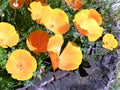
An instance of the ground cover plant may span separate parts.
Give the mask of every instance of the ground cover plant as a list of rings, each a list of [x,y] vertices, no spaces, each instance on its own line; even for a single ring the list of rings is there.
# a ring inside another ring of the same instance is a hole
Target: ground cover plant
[[[32,84],[32,80],[37,77],[37,78],[41,79],[44,74],[50,71],[55,72],[57,69],[70,71],[78,69],[81,64],[88,65],[87,59],[92,60],[96,60],[102,55],[106,55],[111,52],[118,51],[119,49],[119,41],[117,37],[120,33],[115,27],[116,23],[119,19],[119,9],[115,10],[111,7],[116,3],[119,3],[119,1],[101,0],[56,0],[0,0],[0,58],[0,89],[9,90],[13,90],[24,86],[28,86]]]

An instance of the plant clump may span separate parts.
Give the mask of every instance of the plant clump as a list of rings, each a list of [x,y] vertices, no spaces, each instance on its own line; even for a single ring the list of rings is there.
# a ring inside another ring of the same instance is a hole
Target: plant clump
[[[105,6],[110,6],[111,4],[104,1],[86,0],[29,0],[2,0],[0,3],[0,84],[1,82],[0,89],[4,90],[13,89],[13,90],[23,86],[27,86],[32,85],[33,79],[37,78],[41,79],[44,74],[50,71],[55,72],[59,69],[62,70],[72,71],[77,69],[81,66],[85,64],[84,62],[89,62],[86,60],[97,60],[101,55],[105,55],[108,53],[118,49],[119,45],[119,41],[114,33],[113,27],[115,26],[109,21],[114,21],[114,17],[111,17],[110,14],[111,8],[105,8]]]

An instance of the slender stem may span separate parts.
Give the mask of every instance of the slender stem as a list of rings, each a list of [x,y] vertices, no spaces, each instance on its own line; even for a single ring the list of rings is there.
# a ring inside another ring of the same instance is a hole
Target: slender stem
[[[18,3],[18,0],[16,0],[15,4],[16,3]]]
[[[76,36],[78,37],[76,37],[71,41],[73,42],[80,36]]]
[[[22,85],[22,82],[20,81],[19,80],[18,84],[12,86],[12,88],[14,88],[20,85]]]
[[[15,21],[16,14],[16,10],[15,8],[14,15],[14,19]]]

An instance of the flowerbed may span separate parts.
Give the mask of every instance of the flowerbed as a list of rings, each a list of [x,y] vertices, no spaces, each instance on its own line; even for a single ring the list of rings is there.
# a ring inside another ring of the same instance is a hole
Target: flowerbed
[[[91,61],[99,59],[102,55],[108,55],[108,53],[118,51],[119,47],[119,38],[116,36],[119,34],[119,30],[114,30],[116,26],[114,23],[119,19],[118,12],[113,10],[112,5],[117,2],[102,1],[86,0],[80,1],[82,0],[57,0],[59,1],[51,0],[33,0],[35,1],[29,0],[5,0],[0,2],[1,5],[0,10],[1,19],[0,20],[0,65],[0,89],[15,89],[20,87],[32,85],[32,81],[36,78],[42,79],[46,73],[50,71],[55,72],[60,69],[60,70],[73,71],[77,69],[82,66],[88,66]],[[85,73],[81,71],[83,70],[79,70],[80,73]]]

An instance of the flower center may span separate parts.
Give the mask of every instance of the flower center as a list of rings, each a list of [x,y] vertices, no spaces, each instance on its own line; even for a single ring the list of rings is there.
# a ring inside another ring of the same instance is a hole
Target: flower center
[[[14,3],[13,4],[14,7],[18,7],[20,5],[16,2]]]
[[[0,39],[0,44],[4,43],[3,42],[3,39]]]
[[[52,24],[51,23],[50,28],[54,28],[54,25]]]
[[[19,71],[23,70],[23,65],[20,61],[17,65],[17,67]]]

